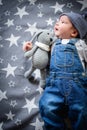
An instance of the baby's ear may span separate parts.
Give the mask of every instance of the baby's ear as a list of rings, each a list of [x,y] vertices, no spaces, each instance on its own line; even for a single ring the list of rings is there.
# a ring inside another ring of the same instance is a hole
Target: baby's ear
[[[79,33],[78,32],[76,29],[74,29],[71,34],[71,35],[73,38],[77,37]]]

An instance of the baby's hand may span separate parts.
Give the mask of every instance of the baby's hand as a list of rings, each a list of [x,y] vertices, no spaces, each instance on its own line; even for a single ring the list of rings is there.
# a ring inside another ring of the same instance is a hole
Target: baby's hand
[[[27,51],[32,49],[32,43],[29,41],[23,44],[23,51]]]

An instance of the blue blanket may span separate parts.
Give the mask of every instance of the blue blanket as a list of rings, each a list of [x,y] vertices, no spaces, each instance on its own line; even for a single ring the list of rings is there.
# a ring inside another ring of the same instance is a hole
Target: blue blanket
[[[50,1],[44,0],[0,0],[0,130],[45,130],[44,125],[44,124],[39,113],[39,110],[38,105],[40,97],[43,91],[40,87],[39,84],[40,75],[38,70],[35,71],[30,81],[24,77],[24,73],[31,65],[31,60],[24,58],[24,53],[22,49],[22,47],[25,42],[30,40],[37,30],[42,29],[52,29],[59,15],[63,12],[68,12],[72,11],[81,12],[87,10],[87,1],[85,0],[73,1],[75,0],[48,0]]]

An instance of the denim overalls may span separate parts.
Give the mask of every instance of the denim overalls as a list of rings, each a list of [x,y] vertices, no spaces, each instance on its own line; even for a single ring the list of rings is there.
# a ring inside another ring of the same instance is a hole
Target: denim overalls
[[[87,130],[87,74],[83,67],[79,57],[78,54],[75,44],[77,41],[77,39],[72,39],[65,45],[61,44],[61,40],[58,39],[54,46],[53,51],[51,56],[50,67],[50,73],[46,80],[46,87],[40,100],[39,104],[41,116],[45,123],[46,130],[67,130],[65,127],[65,118],[69,118],[72,128],[72,130]]]

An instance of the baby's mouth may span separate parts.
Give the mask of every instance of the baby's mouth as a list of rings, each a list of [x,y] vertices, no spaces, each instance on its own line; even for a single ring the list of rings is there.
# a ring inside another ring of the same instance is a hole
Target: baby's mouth
[[[58,29],[59,28],[55,27],[55,31],[58,31]]]

